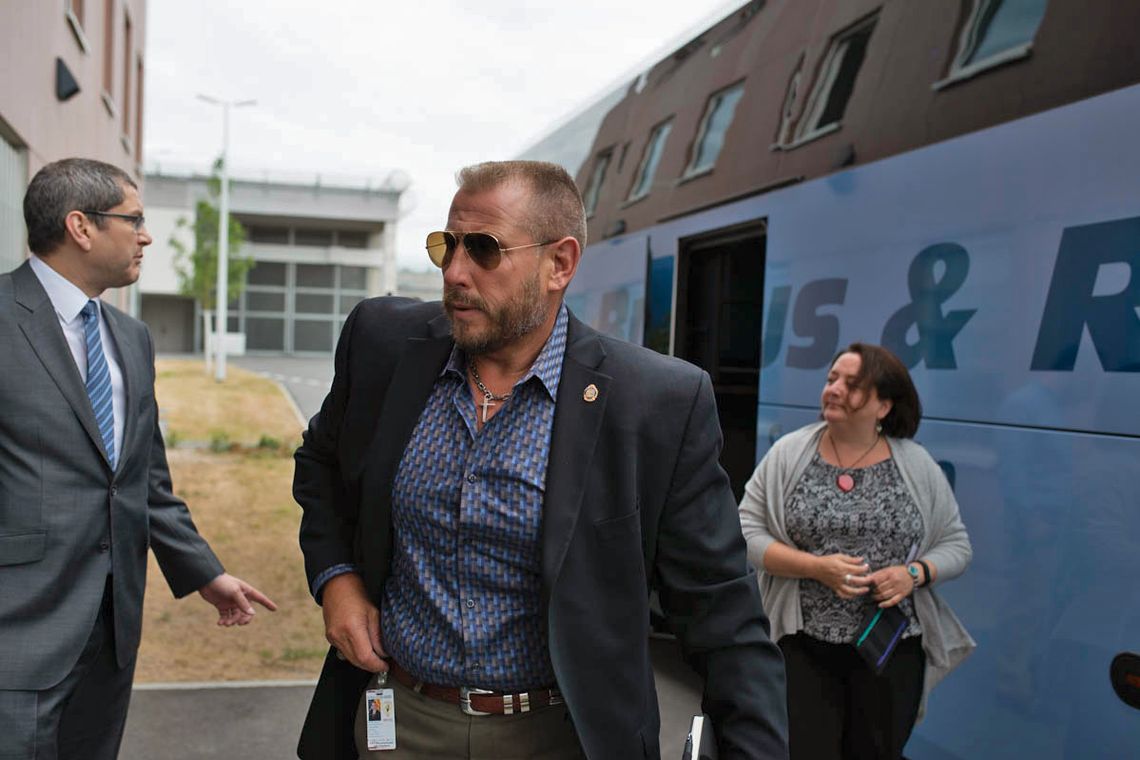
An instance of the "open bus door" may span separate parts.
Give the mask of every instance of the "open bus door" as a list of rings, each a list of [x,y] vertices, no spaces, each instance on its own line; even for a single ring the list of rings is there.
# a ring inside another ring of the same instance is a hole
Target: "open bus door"
[[[704,234],[680,241],[678,263],[674,354],[705,369],[712,379],[724,442],[720,463],[728,473],[737,501],[742,497],[744,486],[755,467],[757,410],[759,395],[760,344],[766,244],[766,221],[761,221]]]

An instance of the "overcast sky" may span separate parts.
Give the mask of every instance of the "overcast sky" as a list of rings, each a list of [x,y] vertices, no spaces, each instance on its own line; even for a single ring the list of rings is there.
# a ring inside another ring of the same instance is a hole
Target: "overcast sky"
[[[230,165],[237,171],[301,172],[382,181],[398,170],[410,180],[397,235],[400,266],[424,269],[423,235],[444,225],[458,167],[478,161],[514,157],[560,121],[740,5],[745,0],[484,0],[478,3],[453,0],[417,0],[395,3],[378,0],[240,0],[149,0],[144,140],[146,165],[205,171],[222,147],[222,110],[196,99],[198,92],[229,100],[256,99],[256,106],[231,110]]]

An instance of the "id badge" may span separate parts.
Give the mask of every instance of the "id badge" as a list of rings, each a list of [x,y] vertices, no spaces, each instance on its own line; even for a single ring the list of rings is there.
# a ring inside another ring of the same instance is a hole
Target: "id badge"
[[[392,688],[368,689],[365,696],[366,705],[367,750],[396,750],[394,695]]]

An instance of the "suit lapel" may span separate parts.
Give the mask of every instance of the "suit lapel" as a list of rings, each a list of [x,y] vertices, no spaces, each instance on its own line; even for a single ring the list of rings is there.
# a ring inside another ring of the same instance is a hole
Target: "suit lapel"
[[[117,463],[118,468],[122,468],[128,453],[127,449],[137,422],[139,401],[145,383],[147,369],[142,357],[136,346],[126,338],[127,331],[124,322],[125,316],[116,310],[105,306],[102,310],[118,354],[121,374],[123,378],[125,403],[122,443],[123,450],[118,452]],[[108,362],[112,358],[108,355]]]
[[[441,316],[429,322],[429,337],[407,338],[407,348],[399,359],[385,394],[375,433],[360,464],[361,493],[372,499],[379,508],[362,508],[360,519],[364,540],[382,540],[382,545],[365,552],[363,559],[365,565],[385,562],[390,555],[387,546],[390,522],[390,495],[396,470],[415,426],[423,410],[438,375],[450,354],[453,345],[446,317]],[[365,579],[377,579],[386,576],[378,564],[374,572],[365,572]],[[368,588],[369,592],[376,598],[380,588]]]
[[[47,372],[69,404],[104,460],[110,466],[86,389],[65,338],[56,313],[49,298],[29,264],[25,263],[13,272],[15,301],[27,311],[18,315],[20,328]]]
[[[542,524],[542,601],[544,609],[548,604],[551,591],[558,576],[580,513],[582,500],[606,406],[612,378],[597,370],[606,355],[599,336],[571,315],[568,330],[568,340],[559,387],[551,441]],[[598,390],[595,400],[587,401],[584,393],[591,384]]]
[[[374,483],[389,481],[432,389],[435,379],[448,356],[452,345],[449,338],[409,338],[407,349],[399,361],[384,400],[375,434],[369,446],[369,453],[364,459],[364,478]]]

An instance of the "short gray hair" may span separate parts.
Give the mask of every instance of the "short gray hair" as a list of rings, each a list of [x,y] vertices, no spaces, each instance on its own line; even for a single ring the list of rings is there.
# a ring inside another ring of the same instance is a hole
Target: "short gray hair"
[[[138,188],[135,182],[123,169],[94,159],[68,158],[48,164],[36,173],[28,187],[22,204],[28,233],[28,245],[32,252],[40,255],[49,254],[62,244],[66,235],[65,221],[67,214],[75,210],[106,211],[124,202],[124,187]],[[97,216],[93,222],[100,227],[106,222]]]
[[[538,242],[558,240],[568,236],[575,238],[584,250],[587,240],[585,211],[581,195],[574,180],[562,166],[553,163],[537,161],[511,160],[512,161],[484,162],[463,168],[457,174],[456,179],[460,190],[473,193],[489,190],[516,181],[525,183],[530,189],[533,203],[527,213],[527,218],[518,222]]]

